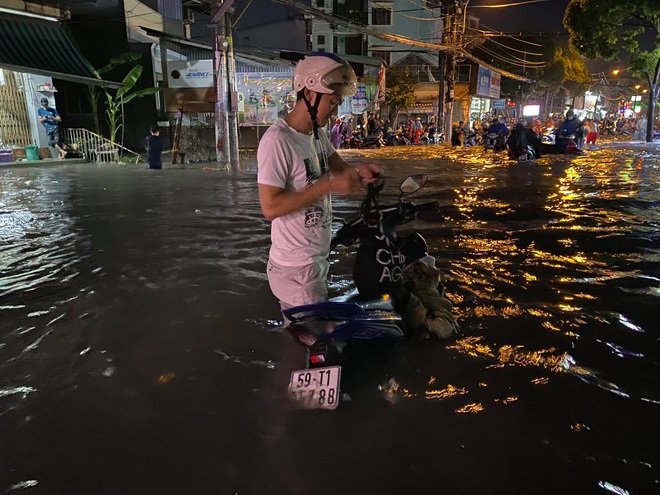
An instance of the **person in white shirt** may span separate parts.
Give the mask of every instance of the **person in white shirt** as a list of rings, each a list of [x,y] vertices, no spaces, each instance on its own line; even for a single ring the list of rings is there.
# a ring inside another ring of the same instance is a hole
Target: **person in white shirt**
[[[272,125],[261,138],[257,153],[258,174],[257,178],[261,208],[266,219],[271,221],[271,245],[267,267],[268,280],[272,292],[279,300],[282,309],[325,301],[328,294],[326,280],[329,268],[328,260],[332,231],[331,193],[345,195],[358,192],[364,184],[378,182],[381,170],[377,165],[361,164],[356,167],[349,166],[336,152],[323,129],[345,96],[353,95],[357,88],[357,78],[349,64],[332,53],[311,53],[298,63],[294,72],[293,85],[298,98],[293,109],[284,119]]]

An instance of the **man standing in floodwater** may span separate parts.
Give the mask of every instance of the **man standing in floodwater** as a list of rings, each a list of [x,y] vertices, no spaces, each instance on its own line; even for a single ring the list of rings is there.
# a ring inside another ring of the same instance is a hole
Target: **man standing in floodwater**
[[[362,164],[356,167],[349,166],[333,148],[323,128],[346,96],[354,95],[357,88],[357,78],[349,64],[332,53],[311,53],[297,64],[294,74],[293,83],[297,98],[293,110],[283,119],[272,125],[263,136],[257,151],[259,197],[263,214],[271,223],[271,243],[267,271],[271,291],[279,300],[282,309],[299,305],[316,303],[326,300],[328,295],[326,283],[329,267],[328,259],[332,232],[331,193],[346,195],[359,191],[363,184],[376,182],[381,171],[378,166]]]
[[[163,147],[162,140],[160,137],[160,131],[159,126],[155,125],[150,128],[150,135],[145,138],[145,145],[147,158],[148,168],[153,169],[162,169],[162,155]]]

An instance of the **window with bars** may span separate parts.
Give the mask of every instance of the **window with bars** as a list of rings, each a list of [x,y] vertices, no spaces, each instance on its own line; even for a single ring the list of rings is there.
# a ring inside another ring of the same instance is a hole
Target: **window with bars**
[[[373,6],[371,11],[372,15],[371,25],[392,25],[392,7],[387,7],[383,5],[379,4]]]
[[[371,56],[375,58],[377,58],[384,61],[388,67],[391,65],[391,52],[389,51],[377,50],[372,50],[371,52]]]
[[[456,83],[470,83],[471,71],[471,65],[456,65]]]

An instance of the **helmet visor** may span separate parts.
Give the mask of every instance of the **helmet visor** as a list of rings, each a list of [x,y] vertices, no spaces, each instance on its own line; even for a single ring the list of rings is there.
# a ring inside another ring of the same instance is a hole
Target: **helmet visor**
[[[321,78],[321,86],[330,90],[335,94],[339,96],[349,96],[355,94],[357,90],[357,78],[352,68],[347,63],[330,71]]]

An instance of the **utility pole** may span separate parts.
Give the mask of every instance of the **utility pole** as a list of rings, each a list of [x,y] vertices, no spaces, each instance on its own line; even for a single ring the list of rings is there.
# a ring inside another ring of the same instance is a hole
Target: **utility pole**
[[[523,116],[523,109],[524,87],[524,82],[520,80],[520,100],[518,106],[519,112],[518,119],[521,119]],[[523,71],[522,75],[526,77],[526,52],[523,52]]]
[[[232,20],[230,8],[234,0],[218,0],[215,13],[209,26],[215,29],[215,47],[214,66],[216,73],[215,133],[216,143],[217,161],[237,165],[238,161],[237,100],[235,67],[233,51]]]
[[[445,142],[450,143],[451,139],[453,112],[454,95],[455,73],[455,63],[456,61],[454,52],[449,50],[443,53],[445,61],[443,83],[444,81],[444,102],[445,106],[444,121]],[[445,24],[443,28],[443,43],[456,46],[459,36],[456,19],[458,0],[443,0],[445,15]]]
[[[238,100],[237,83],[233,42],[233,12],[230,11],[225,14],[226,39],[228,40],[228,46],[225,53],[227,68],[227,92],[229,103],[228,123],[229,128],[230,162],[233,164],[238,164],[239,156],[238,133]]]

